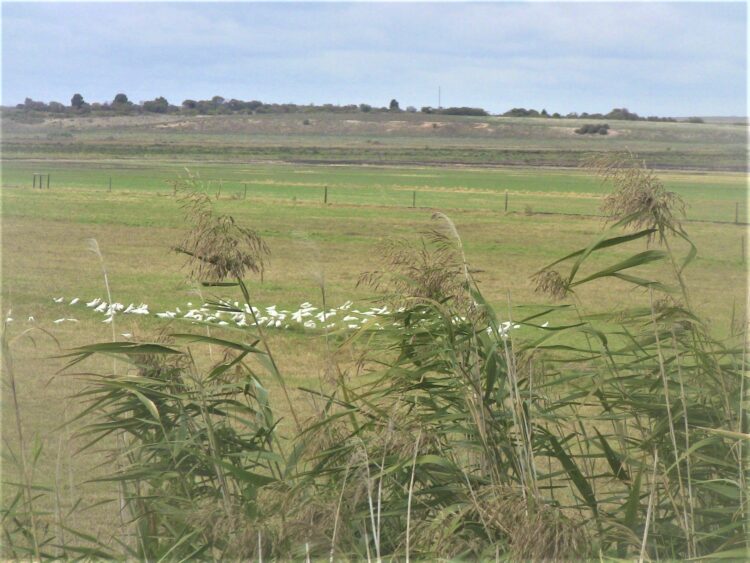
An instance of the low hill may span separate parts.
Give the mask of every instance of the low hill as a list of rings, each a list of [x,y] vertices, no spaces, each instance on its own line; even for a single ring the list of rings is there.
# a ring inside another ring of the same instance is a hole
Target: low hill
[[[394,113],[324,113],[192,116],[166,115],[43,117],[21,111],[4,109],[2,113],[2,158],[39,158],[52,157],[85,158],[149,158],[176,160],[250,161],[277,160],[286,162],[440,164],[551,166],[577,166],[587,154],[601,151],[628,150],[640,155],[654,168],[747,171],[747,126],[736,122],[674,123],[611,120],[606,135],[579,135],[575,131],[598,120],[571,119],[449,116],[402,112]]]

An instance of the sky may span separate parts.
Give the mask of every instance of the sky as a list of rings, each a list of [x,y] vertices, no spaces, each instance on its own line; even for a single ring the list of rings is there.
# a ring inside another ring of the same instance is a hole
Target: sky
[[[176,106],[186,99],[232,98],[273,102],[387,105],[395,97],[402,107],[437,106],[440,87],[442,106],[482,107],[495,114],[517,106],[557,112],[605,112],[621,106],[645,116],[747,115],[747,6],[744,2],[596,3],[531,2],[307,3],[138,3],[2,2],[2,105],[13,105],[27,98],[69,104],[73,93],[81,93],[87,102],[106,102],[122,91],[134,102],[163,96]]]

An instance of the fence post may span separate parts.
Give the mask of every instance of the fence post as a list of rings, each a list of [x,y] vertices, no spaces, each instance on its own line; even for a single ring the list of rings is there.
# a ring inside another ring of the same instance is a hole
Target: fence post
[[[416,206],[416,191],[413,191],[413,195],[412,208],[415,208]]]
[[[738,224],[739,222],[739,202],[736,202],[735,205],[735,224]]]
[[[741,237],[741,263],[744,264],[746,260],[745,241],[745,236],[744,233]]]
[[[36,187],[36,174],[33,174],[33,178],[32,183],[33,181],[32,188],[33,189],[37,188]]]
[[[219,185],[216,197],[217,201],[220,197],[221,193],[223,184],[223,180],[221,178],[219,181]]]
[[[51,188],[50,187],[50,174],[47,174],[47,189]]]
[[[109,190],[107,191],[111,192],[112,190],[112,178],[110,175],[109,180]]]
[[[324,191],[324,204],[327,204],[328,200],[328,186],[325,186]]]
[[[246,199],[247,195],[247,185],[245,182],[244,187],[244,194],[243,199]]]
[[[505,192],[504,207],[504,211],[507,212],[508,210],[508,203],[509,195],[507,189]]]

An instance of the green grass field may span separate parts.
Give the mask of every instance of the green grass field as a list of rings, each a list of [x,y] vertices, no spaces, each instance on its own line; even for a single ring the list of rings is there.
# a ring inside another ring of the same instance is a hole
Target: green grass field
[[[207,191],[224,199],[237,199],[237,206],[247,205],[239,201],[275,200],[281,203],[323,202],[327,188],[329,204],[364,206],[411,207],[416,201],[416,206],[447,211],[460,210],[505,211],[505,194],[508,193],[508,211],[544,213],[598,215],[602,196],[609,188],[590,172],[575,170],[547,169],[498,169],[330,165],[256,164],[230,164],[214,165],[141,161],[126,164],[115,161],[94,162],[26,161],[12,160],[3,166],[3,187],[31,188],[34,173],[49,174],[52,192],[92,191],[108,198],[111,181],[113,194],[143,193],[166,195],[171,193],[169,182],[188,169],[206,182]],[[669,172],[661,175],[666,188],[679,194],[688,205],[687,218],[694,221],[747,222],[746,195],[746,175],[738,173]],[[10,204],[7,213],[16,214]]]
[[[605,225],[598,208],[609,187],[581,168],[511,166],[489,167],[498,151],[546,151],[545,164],[577,161],[590,150],[603,150],[599,139],[578,139],[537,122],[442,118],[454,133],[435,133],[421,121],[391,133],[381,118],[373,118],[367,129],[321,119],[306,133],[300,117],[265,117],[233,127],[229,118],[197,119],[169,128],[153,123],[66,121],[60,124],[25,124],[4,120],[2,171],[2,305],[11,338],[32,327],[42,327],[60,343],[40,334],[16,341],[13,348],[22,410],[28,432],[39,432],[46,445],[38,477],[52,486],[57,463],[72,470],[76,488],[95,500],[112,493],[106,486],[84,484],[98,458],[55,456],[58,436],[52,430],[76,409],[66,399],[78,386],[55,374],[63,364],[53,357],[61,349],[111,339],[111,328],[89,310],[53,303],[53,297],[106,298],[99,259],[87,249],[87,239],[97,239],[108,271],[114,301],[149,304],[154,313],[231,291],[208,291],[200,297],[181,269],[182,259],[170,251],[186,228],[169,182],[188,169],[204,180],[219,212],[233,215],[239,223],[258,230],[271,247],[271,261],[262,283],[254,279],[250,285],[257,304],[292,308],[307,300],[321,306],[321,283],[330,307],[349,300],[366,307],[373,293],[356,285],[360,274],[378,267],[378,244],[393,236],[415,238],[431,225],[431,212],[442,211],[453,219],[486,297],[500,309],[543,302],[532,290],[528,277],[543,266],[590,241]],[[698,246],[698,257],[686,272],[695,305],[722,334],[743,314],[746,296],[747,174],[736,171],[746,129],[737,125],[625,124],[607,147],[664,156],[662,164],[675,166],[693,161],[705,170],[668,170],[660,174],[666,188],[679,194],[688,205],[686,227]],[[291,386],[302,385],[325,374],[330,360],[321,331],[270,331]],[[624,289],[616,280],[593,284],[579,304],[584,311],[612,310],[644,300],[644,293]],[[188,324],[125,315],[116,317],[117,336],[128,332],[150,339],[164,328],[192,329]],[[283,146],[283,152],[319,150],[314,160],[333,160],[337,150],[354,142],[359,164],[265,161],[281,154],[267,147]],[[114,524],[111,515],[101,506],[83,520],[88,529],[105,533]],[[384,165],[373,139],[398,161],[404,153],[420,163]],[[30,188],[33,173],[51,174],[51,190]],[[9,442],[12,408],[3,394],[3,433]],[[613,250],[592,261],[591,269],[626,255],[623,250]],[[465,160],[463,165],[442,166],[440,150]],[[72,132],[73,138],[51,135],[55,128]],[[78,322],[54,323],[60,317],[75,317]],[[489,122],[493,132],[474,125]]]

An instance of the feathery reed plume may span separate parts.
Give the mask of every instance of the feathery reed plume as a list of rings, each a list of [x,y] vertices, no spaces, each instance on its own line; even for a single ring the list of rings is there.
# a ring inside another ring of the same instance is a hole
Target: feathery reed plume
[[[203,185],[196,176],[189,174],[174,181],[175,191],[186,219],[192,226],[181,242],[173,250],[187,255],[186,267],[191,278],[199,281],[220,282],[230,277],[241,279],[249,272],[263,274],[270,251],[266,243],[255,230],[239,226],[231,216],[215,214],[212,201],[208,194],[202,189]]]
[[[685,203],[678,194],[666,190],[654,171],[648,168],[630,152],[599,155],[587,160],[585,164],[599,175],[604,181],[612,184],[615,190],[604,199],[601,209],[610,222],[624,221],[623,226],[637,230],[653,228],[661,240],[669,233],[675,233],[681,230],[679,218],[685,216]]]
[[[459,238],[451,236],[451,231],[444,228],[436,228],[423,232],[417,244],[406,238],[388,238],[377,247],[383,264],[381,269],[363,273],[358,280],[358,286],[366,286],[385,295],[386,299],[399,306],[412,299],[440,302],[451,300],[458,306],[468,301],[469,296],[466,289],[469,272],[464,259]]]
[[[555,270],[545,269],[533,275],[531,280],[534,285],[535,292],[547,295],[555,300],[561,300],[567,295],[568,291],[567,285],[561,275]]]

